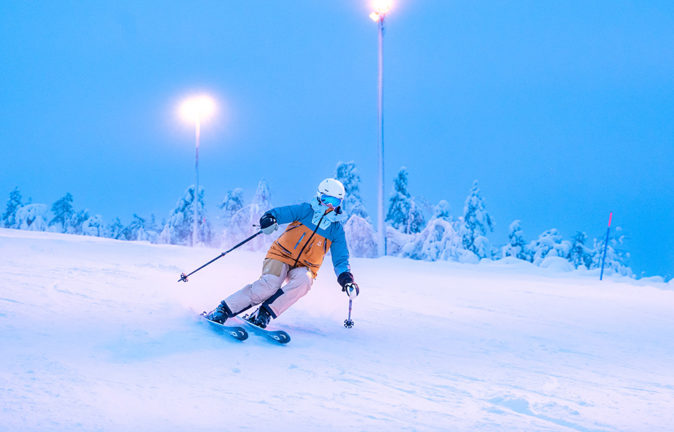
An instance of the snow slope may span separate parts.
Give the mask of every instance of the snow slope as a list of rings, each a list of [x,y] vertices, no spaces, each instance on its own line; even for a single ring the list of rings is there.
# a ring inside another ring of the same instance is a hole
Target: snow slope
[[[189,284],[177,283],[179,272],[192,270],[216,255],[219,251],[0,229],[0,430],[5,431],[316,431],[669,431],[674,427],[674,292],[671,284],[623,279],[597,281],[596,274],[539,269],[524,263],[432,263],[398,259],[354,260],[352,267],[363,292],[353,306],[354,329],[343,328],[348,306],[327,261],[310,293],[275,322],[290,332],[294,340],[288,346],[276,346],[254,335],[242,343],[218,334],[196,318],[196,312],[213,307],[226,295],[259,275],[262,253],[234,252],[191,278]]]

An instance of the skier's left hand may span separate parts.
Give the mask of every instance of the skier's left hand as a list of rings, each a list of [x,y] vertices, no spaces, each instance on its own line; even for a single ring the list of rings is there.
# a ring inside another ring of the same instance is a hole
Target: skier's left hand
[[[343,286],[342,291],[346,292],[350,299],[354,299],[358,296],[359,292],[359,286],[354,282],[350,282],[346,284]]]
[[[278,224],[276,218],[272,215],[266,212],[260,219],[260,227],[262,232],[267,235],[272,233],[278,229]]]

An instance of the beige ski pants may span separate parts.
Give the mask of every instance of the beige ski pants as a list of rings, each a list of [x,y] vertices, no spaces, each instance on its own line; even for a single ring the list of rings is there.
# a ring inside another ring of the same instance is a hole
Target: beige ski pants
[[[226,304],[234,314],[238,314],[253,306],[263,303],[275,319],[309,291],[313,283],[312,273],[305,267],[298,267],[292,268],[287,264],[267,257],[263,263],[262,274],[258,280],[244,287],[225,299]]]

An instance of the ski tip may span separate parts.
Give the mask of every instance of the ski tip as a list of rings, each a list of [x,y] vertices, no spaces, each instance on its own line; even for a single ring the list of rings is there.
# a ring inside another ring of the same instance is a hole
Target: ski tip
[[[281,344],[286,344],[290,342],[291,340],[290,336],[287,333],[283,332],[285,333],[278,334],[274,339]]]

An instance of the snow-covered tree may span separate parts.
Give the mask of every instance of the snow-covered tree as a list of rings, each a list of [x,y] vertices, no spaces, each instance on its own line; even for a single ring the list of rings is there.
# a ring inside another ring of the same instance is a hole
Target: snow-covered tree
[[[369,217],[364,207],[360,193],[360,176],[354,161],[348,162],[338,162],[336,169],[336,174],[335,178],[341,182],[344,186],[346,195],[341,206],[347,217],[356,215],[369,221]]]
[[[165,220],[160,223],[157,222],[156,217],[154,213],[150,214],[150,218],[145,220],[145,230],[147,234],[147,240],[153,243],[158,243],[160,234],[164,225],[165,225]]]
[[[225,226],[229,225],[234,214],[243,208],[244,204],[243,194],[243,190],[240,188],[236,188],[231,190],[226,193],[225,197],[219,207],[222,211],[221,217],[223,221]]]
[[[465,228],[461,230],[464,248],[471,251],[481,258],[485,258],[490,256],[491,248],[488,240],[486,237],[487,233],[493,231],[493,222],[487,211],[478,186],[478,181],[475,179],[470,193],[465,202],[463,219]]]
[[[101,237],[105,236],[105,225],[102,216],[98,215],[95,215],[90,217],[82,223],[81,230],[81,234],[91,236]]]
[[[88,220],[90,216],[88,210],[82,210],[74,212],[67,224],[66,231],[64,232],[71,234],[82,234],[82,229],[84,222]]]
[[[122,235],[124,239],[132,241],[154,241],[156,238],[156,233],[154,232],[146,226],[146,219],[134,214],[131,223],[124,228],[122,232]]]
[[[420,233],[416,234],[410,242],[403,246],[400,256],[420,260],[434,261],[441,260],[450,260],[464,262],[477,262],[478,258],[475,254],[463,248],[462,238],[453,227],[451,222],[444,218],[438,217],[430,220],[426,226]]]
[[[75,211],[73,205],[73,196],[69,193],[65,193],[67,194],[55,202],[52,206],[51,210],[54,216],[53,216],[48,225],[58,232],[65,233],[70,227],[72,219],[75,215]]]
[[[529,244],[528,247],[533,253],[533,263],[539,267],[546,257],[553,256],[568,259],[569,253],[571,249],[571,244],[568,240],[563,240],[557,229],[551,229],[544,232],[534,241]]]
[[[257,189],[252,201],[252,205],[257,205],[263,212],[269,210],[271,207],[271,192],[268,184],[265,179],[261,179],[258,183]]]
[[[39,231],[45,231],[48,229],[49,213],[48,207],[44,204],[29,204],[21,207],[16,211],[15,218],[15,227],[22,230]]]
[[[386,234],[387,256],[399,256],[402,252],[404,246],[413,241],[415,234],[406,234],[396,229],[389,225],[385,225],[386,230]]]
[[[631,277],[635,276],[627,264],[629,259],[629,253],[625,252],[623,248],[625,237],[620,226],[610,231],[608,245],[606,248],[606,252],[604,270],[604,275],[617,274]],[[601,263],[604,252],[605,238],[600,239],[594,239],[591,268],[596,269],[601,268]]]
[[[6,209],[2,216],[1,225],[7,228],[16,228],[16,213],[21,206],[23,206],[21,193],[19,191],[18,187],[11,192],[10,192],[8,201],[6,205]]]
[[[145,219],[141,217],[134,213],[131,221],[123,230],[123,236],[125,240],[134,241],[141,240],[145,240],[145,231],[144,229]]]
[[[425,220],[421,207],[418,206],[415,200],[408,191],[408,170],[404,167],[400,169],[394,181],[394,192],[389,201],[389,207],[386,217],[386,221],[390,223],[392,227],[406,234],[420,232],[423,228]]]
[[[267,182],[263,179],[259,181],[256,192],[251,204],[243,207],[232,216],[231,222],[223,234],[223,246],[226,247],[233,245],[246,238],[252,235],[259,230],[258,224],[260,218],[264,213],[272,208],[271,199],[271,194]],[[249,250],[259,250],[269,246],[272,239],[267,236],[259,236],[248,243],[243,247]]]
[[[433,218],[443,219],[447,221],[451,221],[450,211],[450,207],[449,203],[445,200],[441,200],[433,209]]]
[[[515,220],[509,225],[508,243],[501,249],[501,256],[505,258],[511,256],[523,260],[531,262],[533,258],[531,252],[528,248],[524,237],[524,233],[521,227],[521,220]]]
[[[376,257],[377,253],[377,242],[375,230],[369,221],[357,214],[353,214],[344,225],[345,234],[350,253],[356,257]]]
[[[105,236],[114,239],[120,239],[118,240],[124,239],[124,226],[121,221],[117,216],[113,221],[113,223],[108,226],[105,231]]]
[[[584,267],[587,269],[591,268],[593,250],[586,245],[587,239],[587,234],[583,232],[577,231],[573,238],[568,258],[575,268]]]
[[[209,243],[211,239],[211,231],[206,212],[204,202],[204,188],[200,187],[198,195],[195,200],[195,186],[190,186],[178,201],[163,229],[161,235],[161,241],[164,243],[188,245],[192,243],[194,216],[194,205],[197,205],[197,236],[196,243]]]

